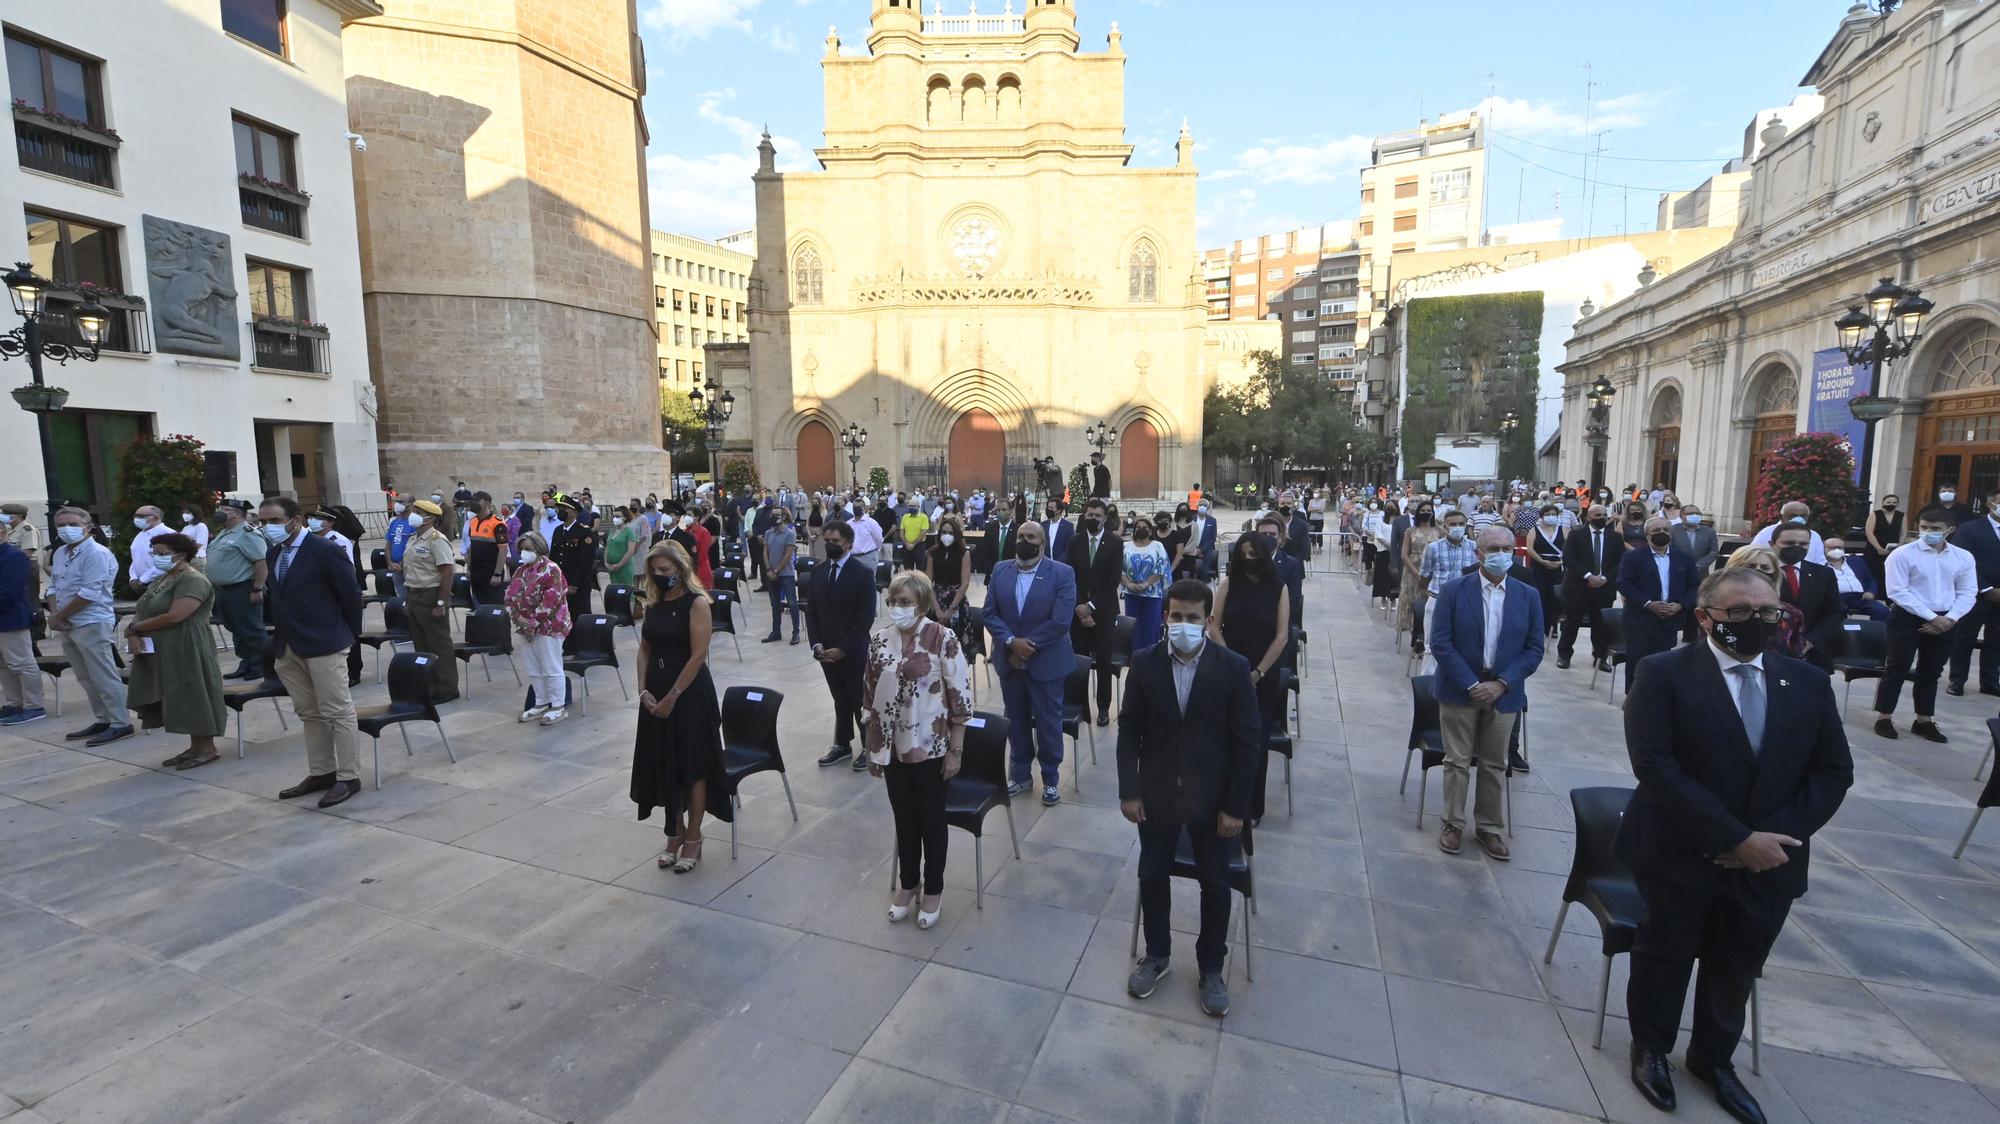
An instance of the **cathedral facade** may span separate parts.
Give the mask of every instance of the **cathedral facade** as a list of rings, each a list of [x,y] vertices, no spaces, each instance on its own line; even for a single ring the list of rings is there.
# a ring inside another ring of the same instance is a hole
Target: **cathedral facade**
[[[738,397],[726,446],[753,452],[764,480],[843,485],[879,465],[901,486],[1031,487],[1034,459],[1053,455],[1065,467],[1088,457],[1084,428],[1102,420],[1119,433],[1107,456],[1120,497],[1145,501],[1182,492],[1199,477],[1202,398],[1219,372],[1242,361],[1242,350],[1209,338],[1195,243],[1196,173],[1185,128],[1172,167],[1133,167],[1124,127],[1122,48],[1115,23],[1103,52],[1081,52],[1073,0],[1032,0],[1023,13],[924,15],[915,0],[874,0],[866,55],[845,53],[830,32],[824,57],[825,137],[817,172],[779,172],[767,137],[756,177],[757,245],[749,344],[710,347],[711,369]],[[851,463],[840,436],[851,425],[869,433],[858,464]]]

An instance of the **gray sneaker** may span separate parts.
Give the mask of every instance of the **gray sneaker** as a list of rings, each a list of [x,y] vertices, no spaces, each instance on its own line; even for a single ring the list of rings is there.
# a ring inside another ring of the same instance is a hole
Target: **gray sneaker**
[[[1229,1009],[1229,997],[1226,976],[1222,973],[1202,973],[1199,979],[1198,985],[1201,1007],[1207,1014],[1217,1017],[1225,1016]]]
[[[1128,979],[1128,991],[1132,996],[1142,999],[1150,997],[1154,992],[1159,981],[1170,972],[1169,960],[1146,957],[1139,960],[1137,966]]]

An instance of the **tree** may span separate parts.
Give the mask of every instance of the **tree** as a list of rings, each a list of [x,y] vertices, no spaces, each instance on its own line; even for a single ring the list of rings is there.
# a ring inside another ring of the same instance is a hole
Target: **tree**
[[[151,505],[171,515],[187,504],[193,504],[206,514],[220,497],[207,489],[202,442],[191,435],[173,434],[161,440],[145,435],[137,436],[120,448],[115,511],[128,515],[138,507]],[[175,526],[178,522],[170,518],[167,525]]]
[[[672,390],[663,380],[661,392],[662,439],[669,428],[679,436],[674,458],[676,465],[687,464],[706,465],[708,453],[705,430],[706,419],[704,411],[697,409],[685,394]]]
[[[1250,457],[1253,443],[1258,457],[1280,462],[1317,465],[1333,470],[1348,454],[1347,445],[1353,443],[1355,460],[1360,461],[1364,445],[1380,439],[1355,422],[1347,395],[1334,391],[1316,367],[1294,366],[1274,351],[1253,352],[1251,376],[1238,386],[1211,389],[1204,402],[1203,441],[1207,449],[1239,459]]]
[[[878,494],[886,492],[890,486],[890,477],[886,467],[878,465],[870,468],[867,480],[867,489],[871,492]]]
[[[1834,433],[1814,432],[1795,435],[1778,443],[1769,453],[1761,469],[1752,507],[1753,524],[1758,527],[1777,523],[1782,504],[1800,500],[1812,508],[1808,526],[1822,536],[1845,536],[1862,502],[1862,494],[1854,482],[1856,468],[1851,449],[1844,438]]]

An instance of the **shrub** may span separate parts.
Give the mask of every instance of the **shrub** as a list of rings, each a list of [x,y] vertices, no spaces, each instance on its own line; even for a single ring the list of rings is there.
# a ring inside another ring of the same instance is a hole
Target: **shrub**
[[[729,492],[734,493],[749,489],[754,489],[760,486],[754,459],[748,456],[739,454],[724,457],[721,464],[722,484]]]
[[[129,516],[138,506],[153,505],[167,515],[169,526],[179,526],[175,515],[184,504],[193,504],[206,515],[211,512],[220,497],[207,490],[202,442],[188,434],[172,434],[160,440],[146,435],[137,436],[120,448],[117,494],[112,507],[120,516]]]
[[[870,492],[878,494],[885,492],[889,489],[891,482],[889,473],[886,467],[878,465],[870,468],[867,480],[867,487]]]
[[[1863,499],[1854,481],[1855,462],[1847,441],[1838,434],[1816,432],[1800,434],[1782,441],[1771,450],[1760,471],[1751,514],[1755,529],[1777,522],[1782,504],[1796,500],[1810,505],[1809,527],[1823,536],[1846,535]]]

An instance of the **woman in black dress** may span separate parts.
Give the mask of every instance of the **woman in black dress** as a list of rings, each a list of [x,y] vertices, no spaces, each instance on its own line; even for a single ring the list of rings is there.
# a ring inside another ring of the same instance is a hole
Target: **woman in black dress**
[[[1245,534],[1233,545],[1227,568],[1216,595],[1216,611],[1211,617],[1210,636],[1250,662],[1262,723],[1260,743],[1274,726],[1281,725],[1285,699],[1274,670],[1279,665],[1290,637],[1280,623],[1290,620],[1289,591],[1279,578],[1268,541],[1260,534]],[[1250,818],[1253,823],[1263,818],[1266,754],[1260,753]]]
[[[1194,534],[1192,513],[1184,502],[1175,509],[1173,528],[1161,537],[1172,564],[1171,580],[1201,579],[1203,562],[1198,541]]]
[[[1880,506],[1871,513],[1864,529],[1867,546],[1864,555],[1870,573],[1879,580],[1886,577],[1885,558],[1904,541],[1904,515],[1899,509],[1899,497],[1891,494],[1884,497]]]
[[[938,521],[936,534],[930,536],[924,555],[926,576],[931,580],[933,591],[932,616],[959,636],[961,647],[967,646],[969,614],[965,612],[973,567],[963,528],[956,514],[944,514]]]
[[[1552,633],[1559,627],[1561,617],[1558,596],[1562,578],[1562,535],[1560,529],[1561,509],[1552,503],[1541,508],[1537,522],[1528,533],[1529,554],[1527,566],[1535,587],[1540,594],[1545,623]]]
[[[639,715],[630,793],[642,821],[657,807],[665,809],[666,850],[658,858],[658,867],[686,874],[698,865],[704,840],[701,829],[705,812],[729,822],[734,816],[726,796],[710,807],[708,796],[726,791],[717,691],[707,665],[712,623],[709,604],[688,554],[679,544],[668,540],[654,547],[646,557],[643,618],[639,648]]]

